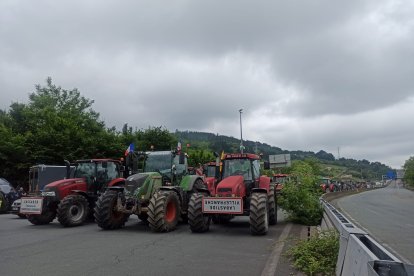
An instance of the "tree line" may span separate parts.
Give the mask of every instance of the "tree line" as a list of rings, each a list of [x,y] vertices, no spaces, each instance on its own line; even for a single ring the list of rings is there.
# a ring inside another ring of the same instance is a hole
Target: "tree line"
[[[29,94],[28,103],[12,103],[8,111],[0,110],[0,176],[12,182],[15,186],[19,185],[26,186],[30,166],[37,164],[44,164],[63,165],[65,159],[72,161],[81,159],[100,158],[121,158],[130,143],[134,143],[137,149],[144,151],[150,150],[151,146],[156,150],[170,150],[177,141],[176,137],[163,127],[150,127],[146,129],[133,129],[126,124],[121,131],[117,131],[115,127],[107,128],[99,115],[92,107],[94,101],[83,97],[77,89],[67,90],[53,84],[52,79],[48,78],[45,85],[36,85],[34,92]]]

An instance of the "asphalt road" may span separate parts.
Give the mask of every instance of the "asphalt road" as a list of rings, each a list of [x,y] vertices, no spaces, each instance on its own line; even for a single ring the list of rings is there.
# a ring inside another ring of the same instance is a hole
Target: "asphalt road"
[[[277,243],[279,237],[288,224],[282,222],[275,226],[270,227],[268,235],[264,236],[250,236],[248,217],[239,217],[235,219],[228,225],[216,225],[212,224],[209,232],[200,234],[194,234],[190,232],[188,225],[181,223],[176,231],[168,233],[152,233],[149,228],[134,216],[128,221],[125,228],[112,231],[103,231],[97,225],[93,223],[73,228],[64,228],[56,221],[48,225],[40,226],[31,225],[26,219],[19,219],[16,215],[6,214],[0,216],[0,272],[1,276],[12,275],[261,275],[265,265],[269,265],[268,259]],[[284,215],[280,214],[279,219]]]
[[[358,225],[365,230],[375,239],[397,256],[403,261],[414,264],[414,192],[405,189],[400,185],[393,183],[387,187],[358,194],[338,199],[336,203],[340,209]]]

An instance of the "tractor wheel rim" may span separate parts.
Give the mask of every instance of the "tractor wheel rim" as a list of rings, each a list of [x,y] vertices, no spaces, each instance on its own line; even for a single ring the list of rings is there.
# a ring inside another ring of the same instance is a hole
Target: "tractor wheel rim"
[[[174,202],[171,201],[167,203],[165,216],[165,220],[170,223],[171,222],[175,220],[176,214],[176,204],[175,206]]]
[[[69,211],[71,216],[74,221],[75,219],[75,221],[80,219],[83,215],[84,210],[83,209],[82,207],[77,205],[74,205],[70,207]]]

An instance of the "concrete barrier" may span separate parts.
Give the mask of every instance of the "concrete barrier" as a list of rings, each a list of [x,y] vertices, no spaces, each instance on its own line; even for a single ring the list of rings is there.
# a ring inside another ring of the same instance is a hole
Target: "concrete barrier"
[[[372,276],[376,275],[387,276],[401,275],[414,276],[414,270],[412,265],[402,263],[397,257],[392,254],[372,238],[364,231],[356,226],[332,205],[324,199],[320,199],[324,209],[324,214],[321,225],[322,230],[327,229],[336,229],[340,235],[340,246],[336,268],[336,276]]]

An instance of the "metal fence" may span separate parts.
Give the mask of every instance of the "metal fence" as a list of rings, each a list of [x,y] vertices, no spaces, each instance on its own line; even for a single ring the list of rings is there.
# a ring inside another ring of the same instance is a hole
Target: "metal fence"
[[[332,205],[324,199],[320,199],[324,209],[324,215],[321,226],[322,229],[336,229],[340,234],[340,249],[337,260],[336,271],[336,276],[372,276],[376,275],[385,276],[414,276],[414,265],[404,263],[377,242],[367,233],[355,225]]]

